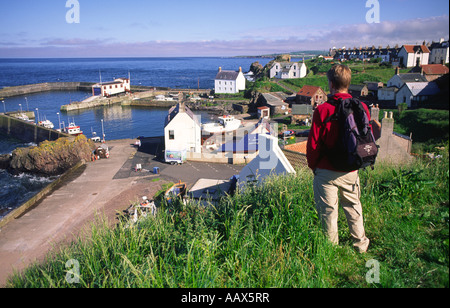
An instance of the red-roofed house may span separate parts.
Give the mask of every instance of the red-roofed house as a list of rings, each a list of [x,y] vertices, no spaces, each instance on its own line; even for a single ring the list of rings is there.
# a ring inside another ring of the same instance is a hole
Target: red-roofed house
[[[429,48],[425,45],[403,45],[398,55],[400,59],[400,65],[407,67],[412,67],[420,65],[427,65],[429,62],[430,52]]]
[[[327,101],[327,95],[324,90],[323,91],[321,87],[315,86],[305,85],[297,94],[296,101],[300,104],[310,104],[315,107]]]
[[[419,67],[414,68],[409,72],[414,73],[420,73],[426,77],[427,81],[431,82],[435,80],[444,75],[449,73],[449,69],[447,66],[440,64],[430,64],[426,65],[422,65]]]

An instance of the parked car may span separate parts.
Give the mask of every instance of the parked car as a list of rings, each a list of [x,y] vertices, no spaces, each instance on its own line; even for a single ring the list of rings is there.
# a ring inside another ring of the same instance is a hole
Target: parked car
[[[291,130],[287,130],[289,131],[286,131],[280,134],[280,138],[285,138],[290,137],[295,135],[295,132]]]
[[[299,137],[308,137],[310,132],[310,130],[306,130],[304,131],[300,131],[296,133],[296,136]]]

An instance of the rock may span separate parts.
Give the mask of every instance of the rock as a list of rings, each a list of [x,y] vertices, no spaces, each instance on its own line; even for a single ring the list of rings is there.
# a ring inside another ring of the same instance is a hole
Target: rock
[[[46,141],[42,143],[37,147],[19,148],[13,151],[10,163],[9,170],[14,173],[21,172],[25,172],[39,174],[49,176],[60,175],[83,160],[88,162],[91,158],[92,152],[95,147],[94,143],[82,135],[77,137],[72,142],[67,138],[61,138],[56,141]]]
[[[10,165],[11,157],[11,155],[7,154],[3,155],[0,155],[0,169],[8,169]]]

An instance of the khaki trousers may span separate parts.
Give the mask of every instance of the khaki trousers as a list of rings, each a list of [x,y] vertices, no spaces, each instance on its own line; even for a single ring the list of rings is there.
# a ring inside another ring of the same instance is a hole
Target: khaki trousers
[[[352,238],[354,247],[360,252],[366,252],[370,242],[365,233],[362,206],[360,200],[360,181],[358,172],[344,173],[321,169],[316,169],[314,181],[314,192],[317,211],[324,230],[327,236],[332,243],[339,244],[338,225],[339,195],[340,197],[340,203],[345,213]]]

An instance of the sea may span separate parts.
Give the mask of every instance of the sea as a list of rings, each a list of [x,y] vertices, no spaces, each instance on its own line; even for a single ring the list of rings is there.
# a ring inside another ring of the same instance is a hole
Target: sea
[[[244,72],[249,71],[251,64],[257,61],[264,66],[272,59],[265,58],[178,57],[176,58],[94,58],[72,59],[0,59],[0,89],[6,87],[49,82],[104,82],[123,77],[130,77],[132,85],[189,89],[213,89],[215,77],[220,66],[223,70],[238,70],[240,66]],[[47,119],[54,123],[55,128],[67,126],[70,122],[79,125],[87,137],[105,134],[107,140],[135,138],[139,136],[150,137],[162,136],[164,132],[164,122],[168,110],[163,108],[153,108],[112,106],[64,113],[60,111],[60,107],[74,101],[82,101],[90,96],[91,92],[73,91],[47,92],[3,99],[0,106],[0,112],[33,111],[39,119]],[[0,219],[31,198],[55,179],[26,174],[22,174],[14,176],[0,169]],[[30,146],[28,143],[0,134],[0,154],[11,153],[15,148]],[[204,122],[210,121],[212,117],[205,112],[198,112]]]

